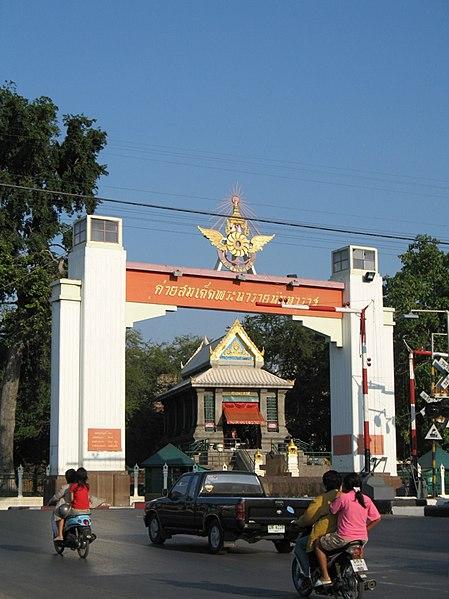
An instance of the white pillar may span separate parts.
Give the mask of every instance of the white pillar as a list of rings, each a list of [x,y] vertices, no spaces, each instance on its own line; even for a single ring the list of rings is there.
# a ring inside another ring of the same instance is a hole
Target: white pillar
[[[69,256],[69,277],[82,280],[80,319],[79,410],[79,463],[89,471],[125,471],[125,345],[126,253],[122,245],[121,219],[93,215],[80,221],[81,229],[79,237],[75,226],[74,246]]]
[[[81,280],[60,279],[52,284],[52,292],[51,296],[52,310],[51,378],[51,415],[50,438],[50,475],[62,475],[69,468],[77,468],[79,457],[79,377],[80,331]]]
[[[344,302],[348,302],[351,308],[361,309],[367,306],[366,319],[367,357],[372,360],[368,370],[368,407],[372,457],[382,458],[381,467],[376,470],[396,475],[396,450],[393,347],[393,311],[383,306],[382,279],[378,272],[377,249],[349,246],[333,253],[333,268],[332,279],[345,283]],[[331,421],[333,465],[336,469],[345,472],[362,470],[364,465],[363,446],[363,413],[362,368],[360,337],[360,317],[355,314],[344,314],[342,322],[342,348],[331,342],[330,347]],[[366,276],[369,271],[372,275]]]

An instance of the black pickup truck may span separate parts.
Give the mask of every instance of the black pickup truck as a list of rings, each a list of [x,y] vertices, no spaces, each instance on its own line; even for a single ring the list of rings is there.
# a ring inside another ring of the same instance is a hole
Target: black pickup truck
[[[180,477],[166,496],[145,503],[144,521],[148,529],[151,542],[157,545],[161,545],[175,534],[189,534],[207,537],[210,553],[219,553],[223,548],[224,541],[232,541],[243,539],[250,543],[265,539],[272,540],[278,552],[285,553],[291,551],[291,543],[297,533],[292,522],[300,516],[309,503],[308,499],[267,497],[258,476],[253,473],[234,471],[207,471],[187,473]]]

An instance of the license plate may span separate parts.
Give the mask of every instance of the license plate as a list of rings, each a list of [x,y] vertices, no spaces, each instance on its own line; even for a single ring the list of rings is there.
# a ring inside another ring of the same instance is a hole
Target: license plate
[[[351,564],[354,571],[355,572],[360,572],[367,571],[368,569],[366,563],[364,559],[353,559],[352,561],[351,559]]]
[[[285,533],[285,525],[268,525],[268,533],[272,534],[276,534]]]

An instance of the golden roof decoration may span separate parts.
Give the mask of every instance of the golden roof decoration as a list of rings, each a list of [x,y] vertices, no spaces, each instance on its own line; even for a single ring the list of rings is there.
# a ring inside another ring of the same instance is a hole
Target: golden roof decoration
[[[249,272],[255,273],[254,264],[257,252],[261,251],[266,244],[274,238],[274,235],[262,235],[258,234],[251,236],[250,227],[247,220],[241,213],[241,199],[239,195],[233,195],[231,199],[232,213],[226,220],[224,233],[219,230],[197,226],[200,231],[211,243],[216,248],[218,256],[217,269],[221,271],[222,265],[231,271],[240,273]]]
[[[261,368],[264,363],[263,353],[257,347],[247,334],[239,320],[236,319],[225,335],[211,353],[210,358],[210,363],[216,363],[237,360],[237,361],[250,359],[256,368]]]

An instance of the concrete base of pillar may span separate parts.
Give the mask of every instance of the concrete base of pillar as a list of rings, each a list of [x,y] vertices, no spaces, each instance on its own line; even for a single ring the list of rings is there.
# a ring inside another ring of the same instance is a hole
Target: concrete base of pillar
[[[88,480],[90,487],[90,495],[100,498],[106,503],[112,506],[130,507],[130,477],[126,471],[122,471],[100,472],[90,471]],[[57,489],[67,483],[63,475],[53,475],[46,477],[44,485],[44,503],[46,505]]]

